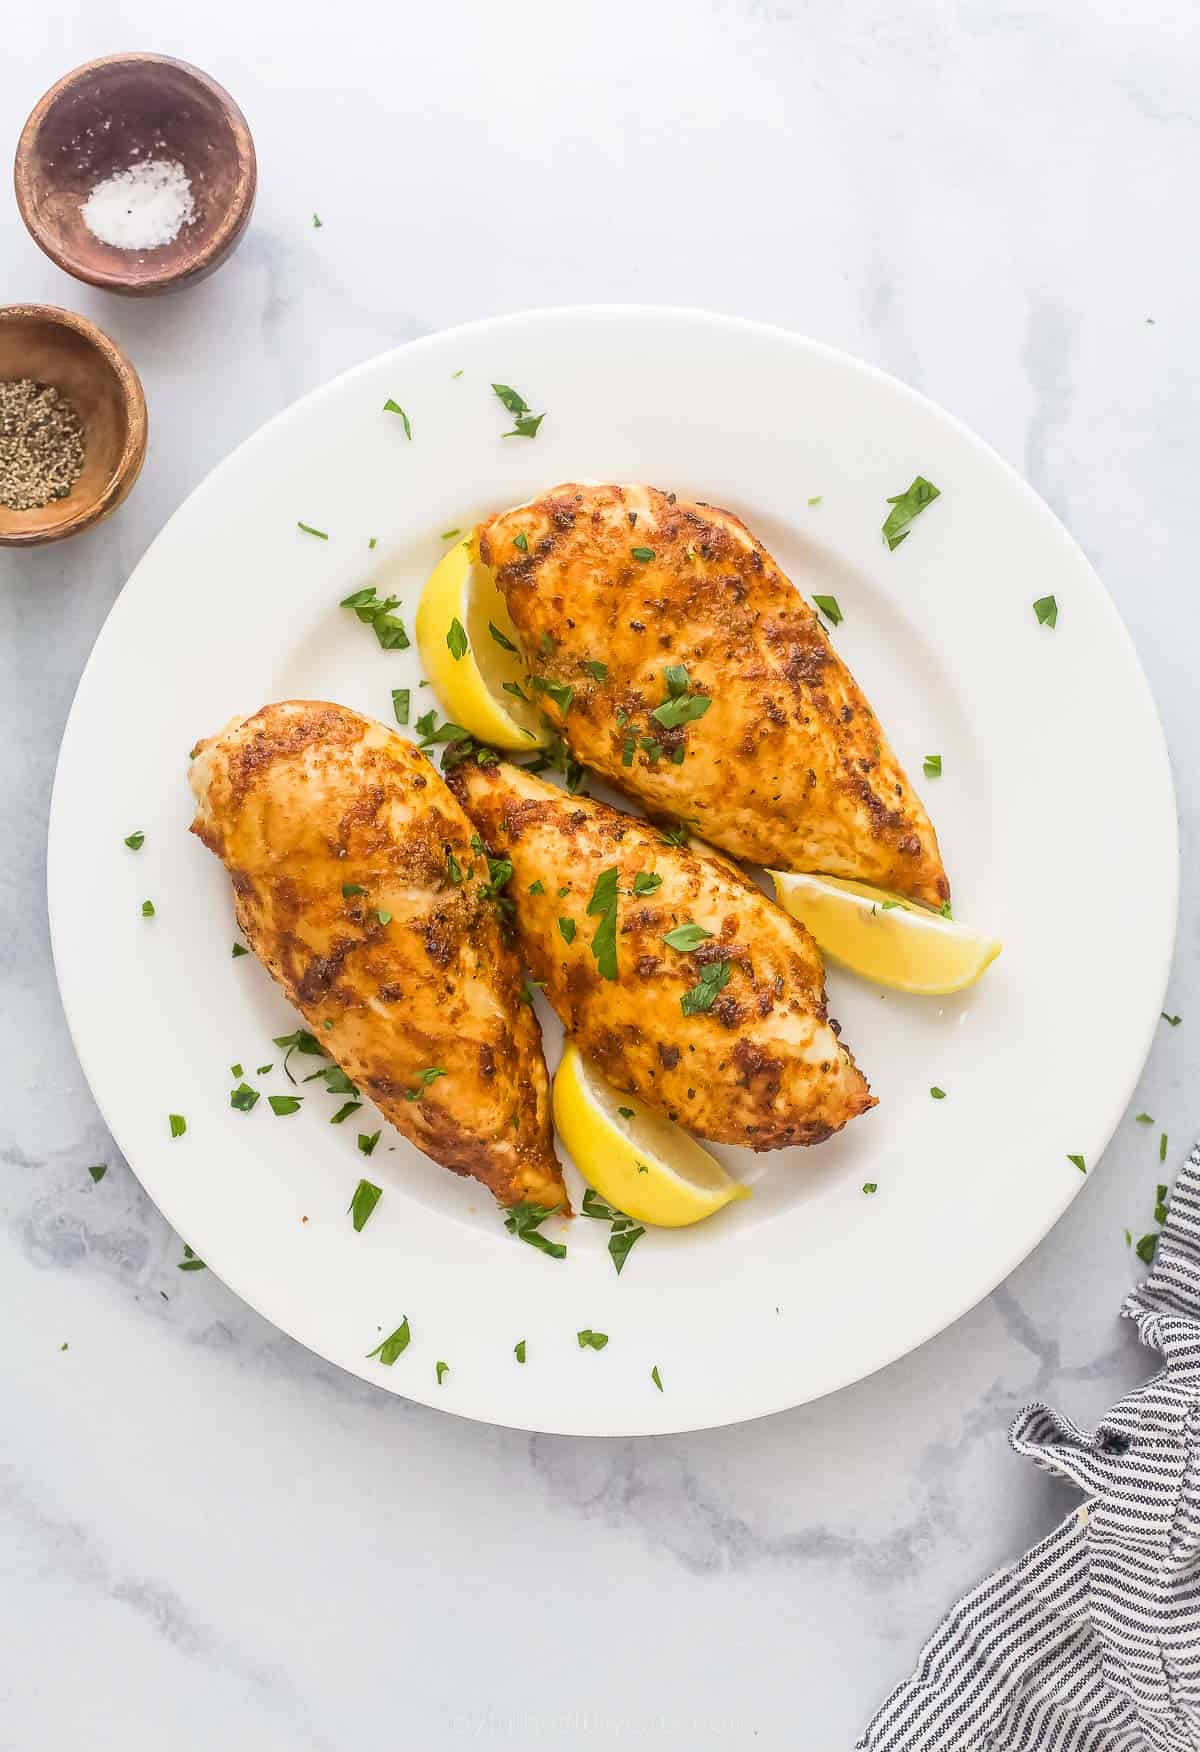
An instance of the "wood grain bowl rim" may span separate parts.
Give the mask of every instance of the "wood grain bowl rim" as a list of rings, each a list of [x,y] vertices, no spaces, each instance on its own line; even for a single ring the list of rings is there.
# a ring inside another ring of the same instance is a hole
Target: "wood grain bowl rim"
[[[126,415],[125,443],[104,488],[73,515],[57,523],[10,532],[0,531],[0,547],[28,547],[65,539],[97,524],[117,509],[130,492],[141,471],[147,447],[148,413],[142,384],[133,363],[102,329],[80,314],[50,305],[22,304],[0,307],[0,327],[23,322],[47,323],[73,331],[99,355],[117,381]],[[52,517],[59,501],[51,500],[42,510]]]
[[[133,51],[102,56],[73,68],[48,89],[31,112],[21,132],[14,159],[14,187],[20,215],[38,247],[67,274],[103,290],[144,295],[176,288],[204,277],[230,253],[249,220],[254,205],[257,183],[257,162],[253,138],[241,107],[222,85],[195,65],[178,58],[151,52]],[[173,257],[160,274],[140,277],[93,267],[61,249],[49,238],[37,215],[33,188],[38,138],[44,122],[57,103],[99,70],[136,67],[170,67],[186,75],[216,102],[230,128],[236,152],[237,174],[233,196],[206,243],[194,252]]]

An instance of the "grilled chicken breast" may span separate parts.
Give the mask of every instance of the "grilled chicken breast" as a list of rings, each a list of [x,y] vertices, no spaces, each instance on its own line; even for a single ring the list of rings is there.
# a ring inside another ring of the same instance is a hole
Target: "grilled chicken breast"
[[[615,1088],[634,1093],[703,1137],[762,1150],[820,1142],[875,1103],[867,1084],[827,1018],[821,958],[808,932],[723,859],[709,858],[693,847],[669,844],[650,823],[548,785],[518,766],[464,762],[448,780],[494,852],[514,865],[509,889],[524,957],[571,1036]]]
[[[567,1204],[567,1196],[552,1143],[547,1076],[537,1019],[521,998],[522,971],[489,888],[487,862],[472,846],[474,828],[433,767],[408,741],[343,707],[320,702],[291,701],[270,705],[196,746],[189,774],[198,807],[192,829],[231,872],[239,923],[248,941],[331,1056],[405,1137],[446,1168],[480,1180],[503,1203]]]
[[[737,856],[778,868],[856,878],[939,908],[950,894],[933,827],[864,696],[831,645],[811,607],[737,517],[708,505],[683,503],[648,486],[566,484],[481,524],[476,535],[479,556],[494,572],[521,640],[538,701],[575,757],[660,816],[679,816],[707,840]]]

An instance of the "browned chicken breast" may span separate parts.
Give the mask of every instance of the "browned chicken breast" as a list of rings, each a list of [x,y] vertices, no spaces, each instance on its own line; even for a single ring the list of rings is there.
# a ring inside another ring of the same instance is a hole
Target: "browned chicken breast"
[[[635,1093],[702,1137],[762,1150],[820,1142],[875,1103],[865,1080],[827,1018],[821,957],[808,933],[725,861],[667,841],[651,824],[541,782],[521,767],[465,762],[449,778],[488,845],[514,865],[510,888],[524,957],[579,1049],[617,1089]]]
[[[482,524],[476,536],[480,558],[495,574],[522,642],[537,699],[575,757],[659,815],[681,817],[707,840],[740,857],[783,869],[857,878],[939,908],[950,892],[932,825],[857,684],[829,642],[812,608],[736,516],[710,506],[684,503],[647,486],[567,484]]]
[[[270,705],[198,745],[189,773],[198,808],[192,829],[229,868],[239,923],[249,943],[336,1062],[405,1137],[446,1168],[480,1180],[503,1204],[565,1205],[567,1196],[552,1143],[547,1075],[536,1016],[521,998],[523,976],[515,950],[506,940],[485,857],[472,847],[474,828],[438,774],[407,740],[345,708],[324,702],[291,701]]]

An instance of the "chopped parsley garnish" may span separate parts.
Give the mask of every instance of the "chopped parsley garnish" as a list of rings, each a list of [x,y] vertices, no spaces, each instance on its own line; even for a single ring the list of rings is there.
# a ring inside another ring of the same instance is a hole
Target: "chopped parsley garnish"
[[[244,946],[235,942],[232,946],[231,958],[238,958],[249,954],[248,949]]]
[[[514,416],[514,429],[502,436],[518,436],[534,438],[545,414],[535,416],[531,415],[528,405],[520,394],[509,386],[493,383],[491,387],[508,412]]]
[[[519,1001],[532,1006],[538,992],[544,989],[546,981],[531,980],[527,975],[523,980]]]
[[[356,883],[344,883],[341,890],[343,897],[347,899],[367,894],[367,890],[364,886]]]
[[[574,941],[577,929],[576,921],[569,917],[560,917],[557,922],[560,934],[565,943],[569,945]]]
[[[1168,1135],[1165,1131],[1160,1134],[1159,1156],[1160,1162],[1165,1162],[1166,1158],[1168,1142]]]
[[[675,928],[663,936],[663,940],[667,945],[680,952],[687,953],[712,936],[711,932],[692,921]]]
[[[373,536],[370,538],[368,543],[369,551],[374,551],[377,546],[377,538]]]
[[[662,884],[662,876],[656,872],[638,871],[635,875],[633,881],[633,893],[637,896],[643,896],[653,892]]]
[[[436,724],[437,713],[433,708],[416,719],[416,728],[421,738],[422,748],[445,742],[469,741],[470,733],[460,725],[447,721],[440,725]]]
[[[697,984],[681,996],[681,1009],[684,1016],[710,1011],[717,996],[728,982],[731,965],[728,960],[709,962],[704,968]]]
[[[684,846],[690,838],[690,828],[687,823],[681,820],[676,828],[672,830],[661,830],[660,835],[662,843],[669,846]]]
[[[630,549],[632,557],[642,563],[649,563],[655,559],[655,550],[645,546],[637,546]]]
[[[836,597],[829,595],[814,595],[813,601],[818,610],[835,626],[842,623],[844,618]]]
[[[528,695],[521,689],[520,685],[510,680],[502,682],[502,690],[507,692],[527,704],[532,703]]]
[[[303,1079],[305,1083],[315,1080],[323,1080],[326,1085],[326,1091],[331,1094],[345,1094],[357,1097],[360,1091],[339,1065],[330,1065],[321,1068]]]
[[[185,1243],[184,1248],[185,1259],[177,1263],[177,1269],[184,1271],[194,1271],[207,1269],[204,1261],[198,1258],[189,1246]]]
[[[650,1378],[660,1393],[664,1391],[659,1369],[657,1365],[654,1365],[650,1373]]]
[[[573,700],[574,690],[571,685],[558,682],[539,676],[530,676],[529,681],[531,688],[536,692],[548,695],[558,706],[564,716],[568,713]]]
[[[664,671],[668,697],[650,714],[663,728],[674,728],[699,719],[708,709],[711,703],[711,695],[691,693],[688,673],[684,665],[671,665]]]
[[[385,909],[376,909],[375,915],[381,927],[385,927],[391,923],[393,915]]]
[[[939,909],[939,915],[948,918],[952,918],[951,902],[947,899]]]
[[[1078,1170],[1082,1174],[1086,1175],[1087,1171],[1084,1157],[1080,1154],[1068,1154],[1067,1158]]]
[[[144,832],[139,830],[132,833],[124,839],[124,844],[130,849],[134,851],[140,850],[144,844],[145,836]]]
[[[409,689],[392,689],[391,694],[394,714],[397,724],[401,726],[408,726],[410,717],[410,704],[411,694]]]
[[[527,1348],[525,1338],[514,1344],[514,1355],[518,1364],[524,1364],[526,1361]]]
[[[312,215],[312,227],[318,229],[323,227],[323,223],[315,211]]]
[[[440,539],[445,540],[450,540],[460,535],[462,531],[458,528],[454,528],[441,532]]]
[[[1056,599],[1052,594],[1034,601],[1033,608],[1038,624],[1056,627],[1058,609]]]
[[[155,907],[153,902],[149,900],[143,900],[141,907],[141,915],[145,918],[151,918],[155,916]]]
[[[583,667],[587,673],[591,675],[593,679],[602,684],[607,680],[608,672],[608,666],[603,662],[596,660],[584,660]]]
[[[330,1120],[330,1124],[341,1124],[347,1118],[361,1110],[363,1105],[362,1101],[349,1100],[340,1107]]]
[[[379,1140],[381,1132],[376,1130],[376,1133],[368,1135],[364,1134],[357,1134],[357,1148],[367,1157],[371,1156]]]
[[[603,1200],[599,1196],[591,1187],[586,1187],[584,1193],[581,1208],[581,1215],[601,1221],[612,1222],[619,1214]]]
[[[939,753],[925,756],[923,764],[924,775],[929,778],[942,776],[942,757]]]
[[[436,1379],[439,1386],[442,1384],[445,1374],[449,1372],[449,1365],[444,1361],[440,1360],[435,1363]]]
[[[635,1110],[625,1106],[618,1106],[618,1112],[620,1116],[627,1119],[631,1119],[635,1117]]]
[[[270,1107],[276,1116],[289,1116],[299,1111],[303,1098],[284,1095],[269,1095],[268,1099]]]
[[[246,1112],[252,1111],[254,1107],[260,1098],[260,1093],[242,1081],[238,1086],[231,1091],[230,1100],[230,1107],[236,1110]]]
[[[1175,1027],[1179,1026],[1182,1020],[1182,1015],[1170,1015],[1165,1012],[1160,1012],[1161,1018],[1167,1022],[1170,1026]]]
[[[407,1349],[411,1341],[411,1332],[407,1315],[398,1328],[368,1355],[368,1360],[378,1357],[383,1366],[392,1366],[400,1355]]]
[[[360,1233],[371,1216],[382,1195],[382,1189],[364,1178],[359,1181],[348,1210],[352,1215],[353,1228]]]
[[[528,538],[522,529],[513,539],[513,545],[520,551],[524,553],[528,553]]]
[[[894,551],[911,533],[909,526],[914,518],[939,496],[939,489],[919,474],[904,493],[888,498],[886,502],[892,507],[882,527],[882,532],[890,551]]]
[[[878,1183],[872,1182],[863,1183],[862,1192],[866,1195],[872,1195],[876,1193],[878,1189]]]
[[[455,660],[460,660],[466,653],[469,644],[466,632],[458,618],[454,617],[446,636],[446,644]]]
[[[545,1207],[531,1203],[519,1203],[507,1211],[504,1220],[505,1229],[522,1241],[557,1259],[566,1257],[567,1249],[563,1243],[553,1241],[539,1233],[541,1224],[554,1213],[556,1207]]]
[[[545,892],[544,884],[540,878],[529,885],[527,891],[529,895],[543,895]]]
[[[1139,1259],[1149,1267],[1153,1264],[1157,1250],[1159,1237],[1155,1234],[1149,1233],[1140,1238],[1136,1244],[1135,1251]]]
[[[489,621],[488,626],[489,633],[495,642],[503,649],[514,654],[519,654],[518,647],[493,623]]]
[[[822,495],[816,495],[818,496],[809,497],[807,503],[810,507],[818,505],[822,502]]]
[[[452,849],[446,845],[445,854],[448,874],[450,882],[453,886],[460,886],[464,880],[464,873]]]
[[[1144,1112],[1139,1112],[1135,1117],[1137,1123],[1146,1125],[1150,1125],[1154,1124],[1152,1116]]]
[[[169,1121],[170,1135],[172,1139],[176,1139],[185,1134],[187,1130],[187,1122],[184,1116],[177,1114],[169,1114]]]
[[[406,437],[410,442],[412,437],[411,424],[407,413],[394,399],[389,397],[384,404],[383,411],[398,415],[402,421]]]
[[[601,872],[597,878],[586,910],[589,917],[597,917],[599,921],[591,941],[591,949],[602,977],[612,980],[617,978],[616,928],[619,870],[615,865]]]
[[[936,1100],[941,1100],[946,1098],[946,1092],[938,1086],[932,1086],[929,1091],[932,1098]]]
[[[629,1218],[621,1218],[614,1226],[609,1238],[607,1249],[616,1271],[620,1275],[629,1253],[638,1240],[642,1238],[646,1232],[643,1226],[633,1224]]]
[[[88,1171],[93,1183],[98,1184],[105,1176],[107,1172],[107,1164],[89,1166]]]
[[[1168,1186],[1164,1183],[1160,1183],[1156,1189],[1156,1200],[1153,1219],[1161,1225],[1166,1223],[1167,1217],[1167,1202]]]
[[[408,649],[410,643],[403,621],[390,612],[399,605],[399,598],[393,595],[380,599],[377,595],[376,588],[372,585],[361,588],[340,601],[339,605],[350,608],[362,623],[372,626],[381,649]]]
[[[273,1068],[273,1064],[269,1063],[257,1067],[255,1075],[261,1076],[268,1075]]]
[[[589,1348],[597,1351],[602,1350],[609,1341],[608,1335],[591,1329],[582,1329],[577,1332],[577,1341],[580,1349]]]
[[[329,540],[328,533],[320,530],[301,521],[298,521],[297,526],[299,530],[312,536],[322,540]]]
[[[405,1098],[409,1101],[418,1101],[422,1099],[426,1090],[435,1080],[448,1074],[444,1068],[438,1067],[429,1067],[418,1073],[416,1086],[405,1091]]]

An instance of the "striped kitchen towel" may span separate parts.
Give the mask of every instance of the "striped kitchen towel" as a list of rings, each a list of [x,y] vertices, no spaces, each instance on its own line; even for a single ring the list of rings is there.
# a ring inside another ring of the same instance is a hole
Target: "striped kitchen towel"
[[[1010,1437],[1017,1452],[1080,1486],[1088,1500],[1020,1561],[992,1576],[959,1603],[924,1648],[917,1672],[894,1692],[858,1742],[859,1752],[1197,1752],[1200,1747],[1200,1148],[1197,1144],[1176,1183],[1152,1270],[1120,1309],[1164,1361],[1158,1373],[1119,1404],[1091,1434],[1041,1404],[1030,1405],[1015,1421]]]

